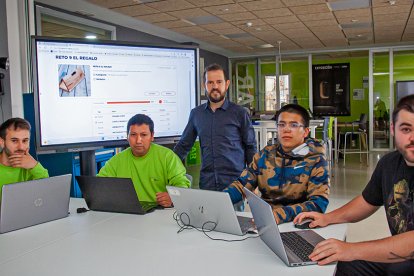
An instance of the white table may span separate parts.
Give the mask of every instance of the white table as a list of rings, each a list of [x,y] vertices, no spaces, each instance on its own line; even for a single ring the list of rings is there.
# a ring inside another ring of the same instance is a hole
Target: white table
[[[185,230],[177,235],[178,226],[172,218],[173,209],[157,210],[145,216],[98,212],[76,213],[76,207],[86,206],[83,199],[71,199],[70,217],[0,235],[0,275],[10,276],[25,275],[59,276],[70,275],[82,276],[131,275],[231,275],[306,275],[334,275],[335,265],[288,268],[259,238],[238,242],[226,242],[210,240],[197,230]],[[326,238],[332,237],[344,240],[346,225],[334,225],[316,231]],[[238,236],[212,232],[211,236],[238,240]],[[293,229],[291,222],[280,226],[283,231]]]
[[[270,138],[273,145],[275,139],[277,138],[277,133],[276,122],[272,120],[259,120],[261,121],[256,121],[256,125],[253,125],[253,126],[255,133],[256,141],[258,149],[259,150],[263,149],[267,144]],[[316,128],[319,127],[323,126],[324,120],[310,120],[309,129],[310,127],[310,137],[315,137],[316,135]]]

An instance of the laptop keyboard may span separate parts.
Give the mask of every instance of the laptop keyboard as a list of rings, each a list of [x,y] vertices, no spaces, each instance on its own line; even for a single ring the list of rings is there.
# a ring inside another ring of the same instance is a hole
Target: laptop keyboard
[[[252,219],[248,217],[238,216],[237,217],[238,221],[242,232],[245,233],[250,229],[255,228],[255,224],[254,226]]]
[[[287,247],[297,255],[302,261],[307,262],[311,261],[308,256],[311,254],[314,249],[314,246],[307,241],[302,237],[295,232],[282,232],[281,235],[284,245]]]

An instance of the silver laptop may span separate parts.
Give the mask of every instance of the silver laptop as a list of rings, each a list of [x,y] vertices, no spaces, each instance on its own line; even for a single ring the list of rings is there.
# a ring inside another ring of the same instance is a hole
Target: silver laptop
[[[281,259],[289,266],[298,266],[316,264],[316,262],[311,261],[308,257],[318,243],[325,239],[312,230],[306,230],[287,232],[280,232],[272,211],[272,207],[266,202],[244,187],[245,193],[260,237],[263,242]]]
[[[225,192],[220,192],[214,191],[167,186],[167,190],[170,196],[177,213],[178,217],[184,225],[190,225],[201,229],[210,230],[238,235],[243,235],[250,231],[254,231],[255,227],[251,218],[236,215],[229,194]]]
[[[2,186],[2,193],[0,215],[0,233],[4,233],[27,227],[62,218],[67,217],[69,213],[70,188],[72,175],[69,174],[53,177],[29,181],[10,184]]]

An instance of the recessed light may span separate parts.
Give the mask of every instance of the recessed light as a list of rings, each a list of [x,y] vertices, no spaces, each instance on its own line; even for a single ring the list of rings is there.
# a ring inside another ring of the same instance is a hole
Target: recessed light
[[[328,2],[327,4],[331,11],[336,11],[354,9],[363,8],[367,8],[371,6],[371,1],[369,0],[341,0],[333,2]]]
[[[354,22],[352,23],[348,23],[340,24],[341,29],[350,29],[367,28],[371,28],[372,26],[372,22]]]
[[[348,37],[348,41],[350,42],[363,41],[368,40],[371,38],[369,37],[368,36],[359,34],[360,35],[357,35],[352,37]]]
[[[389,1],[388,1],[390,5],[395,5],[396,3],[396,1],[395,0],[391,0]]]
[[[134,0],[132,1],[138,4],[141,4],[150,3],[158,1],[159,0]]]
[[[224,21],[220,18],[212,15],[210,16],[201,16],[188,18],[185,18],[186,20],[193,23],[197,25],[202,25],[209,24],[220,23]]]
[[[248,33],[243,32],[243,33],[228,34],[225,36],[231,39],[238,39],[251,38],[252,36]]]
[[[351,22],[354,23],[360,21],[357,19],[352,19]]]
[[[264,44],[256,46],[256,48],[262,48],[260,49],[270,48],[274,48],[274,45],[270,44]]]
[[[220,9],[220,11],[227,12],[229,11],[229,8],[224,8]]]
[[[98,37],[95,35],[86,35],[85,38],[88,39],[95,39]]]
[[[198,24],[196,24],[188,20],[182,18],[181,21],[185,22],[186,23],[194,26]]]
[[[253,25],[253,23],[251,22],[246,22],[246,26],[248,27],[252,27]]]

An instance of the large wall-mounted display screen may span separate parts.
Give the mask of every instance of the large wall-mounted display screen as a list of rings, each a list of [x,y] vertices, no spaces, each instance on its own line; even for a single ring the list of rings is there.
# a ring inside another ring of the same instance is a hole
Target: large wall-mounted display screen
[[[33,48],[36,131],[38,150],[69,149],[80,149],[85,147],[126,145],[126,125],[129,118],[138,113],[144,113],[153,119],[155,126],[155,138],[179,137],[186,125],[190,111],[197,104],[198,70],[198,48],[183,46],[174,47],[139,45],[116,42],[96,42],[76,40],[60,40],[55,38],[33,37]]]

